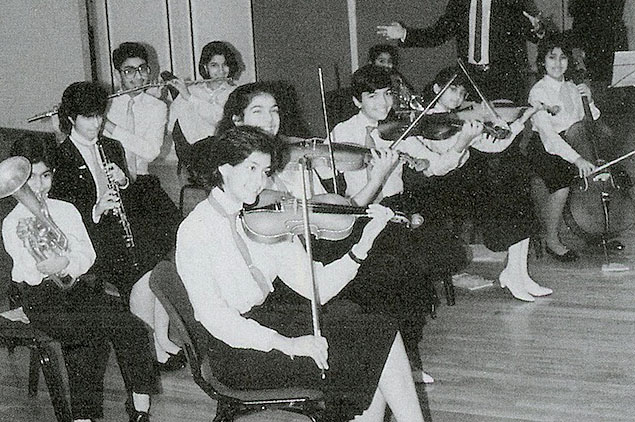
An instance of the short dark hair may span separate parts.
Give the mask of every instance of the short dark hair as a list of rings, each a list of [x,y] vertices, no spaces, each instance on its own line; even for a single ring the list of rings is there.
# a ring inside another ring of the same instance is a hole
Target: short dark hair
[[[98,84],[93,82],[84,81],[73,83],[66,88],[62,96],[62,99],[58,109],[58,114],[60,125],[60,129],[67,134],[71,133],[72,125],[68,118],[75,120],[79,114],[87,117],[98,116],[102,116],[106,110],[108,99],[108,93]]]
[[[222,187],[223,183],[222,176],[218,168],[227,163],[234,166],[242,162],[254,152],[258,151],[270,155],[272,172],[281,169],[284,146],[278,138],[269,134],[258,128],[247,126],[240,126],[228,130],[217,137],[209,137],[196,143],[202,145],[198,149],[200,155],[194,163],[194,171],[197,175],[197,180],[209,188]]]
[[[236,116],[242,119],[244,116],[244,112],[251,102],[253,98],[261,94],[270,94],[278,103],[275,87],[270,82],[256,82],[239,86],[229,95],[224,107],[223,116],[217,127],[216,134],[219,135],[235,126],[233,119]]]
[[[362,99],[362,95],[364,92],[371,93],[378,89],[388,88],[392,86],[392,82],[389,71],[379,66],[372,64],[367,64],[353,73],[351,85],[354,97],[360,102]]]
[[[394,67],[398,67],[399,58],[398,54],[398,50],[393,45],[387,44],[376,44],[371,47],[368,52],[368,62],[373,65],[375,61],[379,55],[383,53],[387,53],[391,56]]]
[[[145,47],[138,43],[134,42],[125,42],[120,44],[118,48],[113,51],[112,56],[113,65],[117,70],[121,70],[121,66],[125,60],[129,58],[133,58],[137,57],[143,60],[148,64],[148,55]]]
[[[566,56],[570,59],[572,58],[572,50],[570,41],[566,34],[559,33],[555,33],[547,36],[541,40],[538,44],[536,62],[540,76],[546,74],[545,65],[545,57],[555,48],[560,48]]]
[[[36,134],[26,133],[15,140],[10,150],[10,156],[22,156],[28,159],[32,165],[42,162],[52,170],[56,167],[56,151],[57,151],[55,139]]]
[[[459,67],[455,66],[451,66],[443,69],[438,72],[434,79],[433,84],[437,84],[438,86],[443,87],[456,75],[457,75],[452,85],[457,86],[462,86],[466,88],[470,87],[469,83],[463,72]]]
[[[199,73],[204,79],[208,79],[210,75],[209,74],[206,67],[214,56],[219,55],[223,56],[229,69],[228,77],[233,78],[239,72],[240,68],[236,55],[228,43],[220,41],[212,41],[204,46],[202,50],[198,66]]]

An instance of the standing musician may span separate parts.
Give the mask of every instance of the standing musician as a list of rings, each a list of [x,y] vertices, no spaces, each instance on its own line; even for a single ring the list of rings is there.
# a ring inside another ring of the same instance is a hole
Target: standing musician
[[[299,238],[275,244],[256,243],[246,235],[238,215],[244,204],[255,203],[270,174],[279,167],[279,144],[274,138],[257,128],[241,127],[225,132],[209,146],[205,159],[197,161],[198,171],[212,189],[208,199],[198,204],[180,226],[177,239],[176,258],[177,268],[190,297],[196,317],[216,340],[210,361],[214,372],[221,382],[233,388],[260,389],[294,387],[321,389],[324,393],[326,406],[325,420],[350,420],[361,414],[360,420],[383,422],[387,404],[397,421],[424,421],[401,338],[390,321],[374,315],[338,315],[325,312],[322,319],[322,336],[311,335],[311,316],[308,303],[303,308],[267,307],[275,276],[301,295],[309,299],[311,282],[307,276],[308,257]],[[388,208],[373,204],[368,211],[371,218],[359,240],[344,256],[328,265],[314,263],[320,301],[325,304],[354,277],[360,264],[367,256],[375,239],[393,214]],[[325,379],[320,379],[320,369],[327,371]]]
[[[198,66],[199,73],[202,78],[211,80],[207,83],[188,86],[183,80],[177,78],[169,81],[170,86],[175,87],[179,93],[170,107],[168,129],[172,131],[177,155],[187,168],[191,164],[192,154],[191,145],[209,136],[213,136],[216,132],[216,128],[223,115],[223,108],[228,96],[235,88],[233,80],[239,76],[240,65],[234,52],[228,43],[220,41],[213,41],[203,47]]]
[[[422,213],[424,218],[441,225],[448,219],[461,223],[466,216],[474,217],[481,227],[486,247],[495,251],[508,251],[507,265],[499,276],[501,287],[507,287],[515,298],[525,301],[534,301],[534,296],[550,295],[553,291],[534,282],[528,274],[527,261],[529,238],[535,228],[527,178],[522,169],[526,167],[514,141],[522,130],[526,121],[534,110],[530,109],[510,125],[510,133],[503,139],[496,139],[483,132],[483,123],[476,121],[466,121],[457,133],[443,140],[435,140],[420,136],[408,138],[401,148],[415,156],[428,159],[430,163],[428,170],[430,177],[426,180],[412,180],[408,187],[411,191],[408,196],[415,202],[410,206]],[[432,113],[452,112],[463,105],[467,91],[460,74],[438,100],[432,109]],[[434,95],[438,93],[460,71],[455,68],[446,68],[436,76],[433,86]]]
[[[562,244],[558,235],[558,230],[571,185],[576,176],[586,177],[596,168],[594,164],[586,160],[563,138],[563,134],[574,124],[585,118],[582,96],[589,98],[589,107],[594,119],[599,119],[600,112],[593,101],[590,88],[583,83],[577,85],[565,77],[572,56],[563,36],[555,36],[544,39],[539,45],[538,56],[540,68],[544,75],[532,88],[529,95],[530,104],[548,103],[560,107],[559,113],[553,116],[541,111],[532,117],[534,136],[528,150],[532,168],[544,182],[549,192],[549,196],[542,210],[542,215],[546,236],[546,251],[559,261],[568,262],[578,259],[577,253]],[[620,242],[609,242],[616,249],[624,248]]]
[[[542,23],[532,15],[534,9],[532,0],[449,0],[444,13],[432,26],[422,29],[403,26],[395,21],[390,25],[377,27],[377,33],[387,39],[400,41],[400,45],[407,47],[436,47],[454,38],[457,42],[457,57],[467,61],[471,73],[488,98],[507,98],[519,102],[525,101],[526,89],[523,83],[525,79],[524,71],[528,68],[527,64],[526,41],[536,42],[545,35],[545,29]]]
[[[128,393],[133,395],[126,404],[132,422],[148,421],[149,395],[158,393],[158,378],[154,370],[150,346],[144,325],[126,310],[107,298],[100,282],[100,274],[94,270],[95,253],[80,213],[72,203],[47,198],[54,176],[55,146],[35,137],[25,136],[14,143],[10,155],[25,157],[31,164],[27,185],[40,200],[42,213],[49,216],[68,241],[66,249],[46,248],[38,251],[40,228],[33,234],[29,220],[40,222],[23,203],[19,203],[3,221],[2,232],[4,246],[13,259],[12,279],[19,284],[24,310],[32,324],[60,342],[69,380],[72,415],[75,421],[92,421],[103,417],[103,381],[109,355],[109,340],[113,344]],[[75,280],[69,289],[63,289],[53,281],[54,277],[63,281]],[[22,239],[37,236],[28,249]]]

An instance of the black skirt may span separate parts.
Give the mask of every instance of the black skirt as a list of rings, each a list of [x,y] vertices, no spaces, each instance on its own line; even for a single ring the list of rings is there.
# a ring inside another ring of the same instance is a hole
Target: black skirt
[[[273,389],[290,387],[316,389],[324,393],[326,406],[325,420],[340,421],[349,420],[368,408],[377,389],[380,376],[397,332],[396,326],[391,319],[352,311],[349,307],[344,311],[326,306],[321,316],[321,333],[328,340],[329,366],[325,380],[321,379],[320,370],[310,357],[290,357],[276,350],[265,352],[249,349],[234,348],[217,339],[212,346],[211,366],[216,376],[223,384],[236,389]],[[293,305],[282,305],[269,296],[263,305],[251,310],[246,316],[288,337],[296,337],[312,334],[312,321],[309,300]]]
[[[519,150],[516,142],[504,151],[499,153],[485,153],[470,148],[470,157],[464,165],[443,176],[426,177],[417,174],[404,181],[418,210],[429,223],[442,228],[450,221],[455,225],[467,219],[472,219],[483,235],[485,246],[494,251],[505,251],[510,246],[531,236],[538,229],[530,194],[528,162]]]
[[[568,162],[559,156],[551,154],[546,151],[542,142],[538,134],[534,132],[527,149],[529,163],[532,171],[543,180],[550,193],[553,193],[564,188],[570,187],[573,183],[578,173],[576,166]]]

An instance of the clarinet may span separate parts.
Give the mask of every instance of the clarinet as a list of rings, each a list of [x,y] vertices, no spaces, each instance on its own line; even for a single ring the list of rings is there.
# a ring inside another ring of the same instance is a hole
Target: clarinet
[[[102,165],[107,177],[108,184],[108,188],[114,192],[117,200],[118,206],[113,209],[113,213],[118,219],[124,233],[123,238],[125,246],[131,254],[133,266],[137,268],[139,264],[137,258],[136,260],[135,242],[133,234],[123,203],[119,186],[117,182],[112,176],[108,169],[111,163],[106,155],[102,144],[98,143],[97,145]]]

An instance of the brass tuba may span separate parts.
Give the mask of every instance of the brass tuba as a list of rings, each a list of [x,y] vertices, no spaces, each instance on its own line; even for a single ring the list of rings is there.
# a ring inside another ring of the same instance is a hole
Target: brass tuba
[[[63,257],[68,251],[68,239],[50,217],[49,212],[44,199],[36,196],[27,183],[31,173],[31,164],[25,157],[15,156],[0,162],[0,198],[12,196],[26,207],[32,213],[34,217],[21,220],[26,224],[27,230],[18,230],[18,236],[22,241],[24,246],[38,263],[43,261],[53,254]],[[52,274],[48,277],[53,281],[63,290],[71,288],[75,283],[77,279],[64,280],[57,274]]]

